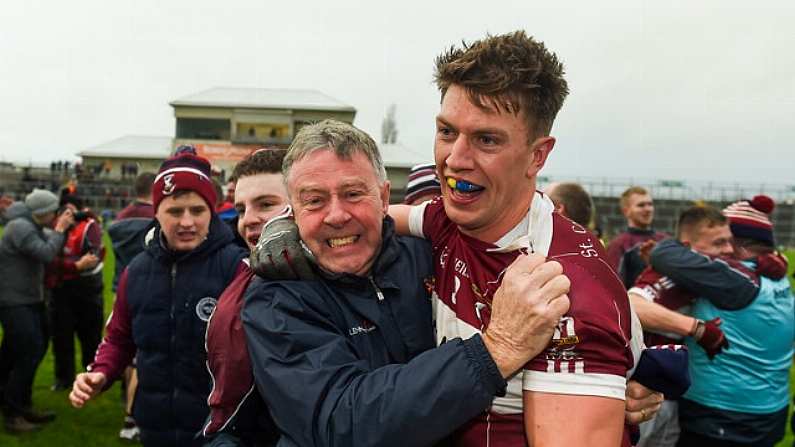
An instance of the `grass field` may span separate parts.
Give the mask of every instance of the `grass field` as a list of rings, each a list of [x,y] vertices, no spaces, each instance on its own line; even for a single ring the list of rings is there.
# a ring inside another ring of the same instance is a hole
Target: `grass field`
[[[123,411],[118,382],[109,390],[90,402],[85,408],[79,410],[72,408],[68,402],[66,391],[54,392],[49,389],[54,380],[52,352],[50,348],[38,371],[34,386],[34,404],[39,408],[45,408],[57,411],[58,418],[39,432],[22,435],[8,435],[0,428],[0,447],[72,447],[129,446],[129,442],[119,440],[117,435],[122,423]],[[105,315],[109,314],[112,308],[113,296],[110,288],[114,265],[112,250],[108,250],[105,266]],[[793,446],[793,435],[788,426],[787,435],[778,446]],[[790,266],[790,275],[795,265],[795,250],[786,253],[793,262]],[[791,384],[795,379],[794,368],[791,372]],[[110,243],[105,234],[105,245],[110,248]]]

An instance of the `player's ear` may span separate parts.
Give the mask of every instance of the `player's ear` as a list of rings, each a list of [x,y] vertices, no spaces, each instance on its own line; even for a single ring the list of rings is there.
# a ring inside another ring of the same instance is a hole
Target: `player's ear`
[[[535,139],[530,145],[531,159],[527,174],[528,178],[535,176],[544,166],[553,148],[556,141],[554,137],[550,136],[543,136]]]

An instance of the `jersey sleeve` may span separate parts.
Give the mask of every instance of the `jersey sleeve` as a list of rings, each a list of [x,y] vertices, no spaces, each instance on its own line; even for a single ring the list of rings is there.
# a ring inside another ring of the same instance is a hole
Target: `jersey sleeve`
[[[412,208],[409,215],[409,229],[412,236],[423,238],[432,241],[438,238],[447,219],[441,197],[438,197],[434,199],[413,207]]]
[[[633,326],[632,315],[626,293],[604,262],[602,270],[595,270],[589,265],[571,260],[577,257],[557,259],[564,266],[564,272],[571,280],[570,298],[571,304],[569,312],[560,320],[549,346],[525,366],[523,373],[523,390],[574,395],[598,396],[624,400],[627,374],[632,370],[636,356],[633,351],[639,349],[633,341]],[[598,275],[611,275],[605,278]]]

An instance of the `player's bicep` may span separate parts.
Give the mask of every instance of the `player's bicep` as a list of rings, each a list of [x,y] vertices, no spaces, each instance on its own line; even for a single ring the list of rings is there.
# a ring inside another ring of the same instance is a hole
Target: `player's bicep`
[[[594,447],[614,447],[621,444],[624,422],[624,400],[593,396],[573,395],[528,391],[524,391],[523,396],[525,428],[529,445],[549,447],[559,446],[586,445]]]

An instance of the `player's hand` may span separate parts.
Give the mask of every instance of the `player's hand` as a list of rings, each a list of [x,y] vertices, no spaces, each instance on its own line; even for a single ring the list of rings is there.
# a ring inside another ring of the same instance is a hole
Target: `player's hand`
[[[252,270],[260,277],[270,280],[307,280],[316,279],[316,274],[312,267],[314,260],[312,253],[306,248],[301,240],[298,228],[288,207],[283,213],[273,218],[264,225],[258,242],[252,251],[250,259]]]
[[[632,426],[649,420],[655,417],[656,413],[660,410],[664,397],[662,393],[655,392],[634,380],[629,380],[627,384],[626,393],[625,421]]]
[[[569,309],[569,299],[566,294],[570,287],[570,280],[562,274],[562,266],[556,261],[545,262],[545,258],[537,254],[521,255],[506,270],[501,285],[495,294],[492,304],[490,324],[483,334],[484,343],[505,378],[509,377],[530,360],[546,348],[560,319]]]
[[[92,253],[86,253],[79,259],[75,263],[75,268],[79,271],[83,271],[92,269],[96,267],[99,262],[99,258]]]
[[[697,320],[696,327],[691,335],[696,341],[706,352],[709,358],[713,359],[715,355],[720,354],[723,350],[729,348],[729,343],[724,333],[719,327],[722,323],[721,318],[716,318],[706,321]]]
[[[54,229],[57,232],[63,233],[71,227],[74,223],[74,218],[73,211],[67,208],[57,219]]]
[[[69,399],[72,405],[76,408],[80,408],[89,400],[98,394],[102,390],[106,383],[107,379],[104,373],[96,372],[87,372],[78,374],[73,385],[73,389],[69,395]]]

